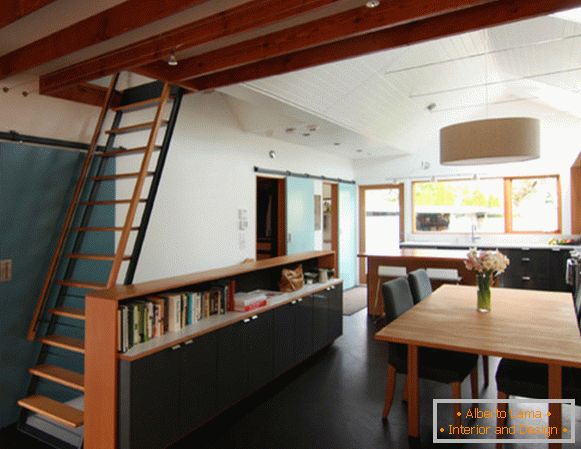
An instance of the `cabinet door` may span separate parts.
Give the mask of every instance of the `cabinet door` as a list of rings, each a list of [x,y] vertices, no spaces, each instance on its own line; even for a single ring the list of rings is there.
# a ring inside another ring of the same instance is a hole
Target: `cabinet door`
[[[270,311],[253,316],[250,321],[244,324],[244,348],[247,370],[247,392],[251,392],[261,387],[270,381],[273,377],[274,352],[273,347],[273,313]]]
[[[182,433],[188,433],[212,417],[216,414],[217,372],[217,341],[215,333],[210,333],[200,337],[186,342],[181,349],[182,358],[181,371],[181,393],[180,397]]]
[[[328,320],[329,341],[330,343],[343,334],[343,297],[342,284],[334,286],[330,287],[329,294],[329,307],[328,311],[329,315]]]
[[[296,312],[298,303],[296,300],[273,311],[274,329],[274,375],[278,376],[296,364],[295,344]]]
[[[247,393],[247,379],[246,362],[244,354],[244,324],[240,322],[224,328],[216,332],[217,344],[218,348],[217,355],[217,385],[216,406],[219,411],[229,406],[237,401]]]
[[[313,353],[313,301],[312,297],[307,297],[297,300],[296,319],[296,336],[295,343],[296,359],[297,363],[306,359]]]
[[[168,446],[180,436],[180,411],[178,405],[180,401],[180,374],[181,348],[177,345],[176,350],[168,349],[132,362],[120,361],[119,402],[119,446],[124,449],[155,449]]]
[[[566,266],[566,262],[569,255],[569,250],[553,249],[550,252],[550,256],[551,290],[555,291],[572,292],[572,288],[566,284],[565,280]]]
[[[312,296],[313,306],[313,353],[323,348],[329,343],[328,338],[328,326],[329,292],[323,291]]]

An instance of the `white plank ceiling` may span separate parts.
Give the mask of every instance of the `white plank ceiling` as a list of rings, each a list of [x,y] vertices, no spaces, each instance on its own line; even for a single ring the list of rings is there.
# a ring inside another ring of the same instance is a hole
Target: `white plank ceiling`
[[[247,100],[252,97],[254,106],[237,103],[233,110],[240,117],[246,117],[244,126],[246,130],[342,155],[353,159],[414,154],[436,139],[439,128],[456,122],[490,117],[521,116],[555,119],[562,116],[568,120],[581,118],[581,25],[579,15],[572,11],[561,15],[539,18],[424,43],[243,84],[246,94],[242,95],[240,90],[224,89],[225,93]],[[263,103],[261,96],[276,101],[269,104],[270,123],[250,113],[250,108]],[[319,127],[309,136],[302,136],[310,124]],[[279,120],[272,120],[278,103]],[[297,128],[293,133],[287,128]]]

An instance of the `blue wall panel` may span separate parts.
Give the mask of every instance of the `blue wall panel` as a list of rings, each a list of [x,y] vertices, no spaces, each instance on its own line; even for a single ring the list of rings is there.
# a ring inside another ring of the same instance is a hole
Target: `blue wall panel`
[[[25,394],[28,378],[27,369],[34,364],[39,345],[26,341],[26,333],[60,229],[84,155],[80,153],[9,143],[0,143],[0,258],[13,260],[13,278],[11,282],[0,283],[0,428],[16,421],[18,412],[16,401]],[[114,235],[102,233],[88,243],[94,250],[111,253],[114,249]],[[93,217],[106,227],[114,225],[114,207],[104,206]],[[114,196],[114,186],[106,186],[102,198]],[[108,271],[106,266],[96,271]]]
[[[290,234],[290,240],[287,239],[287,254],[294,254],[309,251],[313,251],[315,247],[314,195],[314,184],[313,180],[303,178],[291,177],[287,177],[286,182],[286,188],[287,238]]]
[[[356,186],[352,184],[339,183],[339,273],[344,282],[344,289],[350,288],[356,286],[357,272],[357,249],[356,218]]]

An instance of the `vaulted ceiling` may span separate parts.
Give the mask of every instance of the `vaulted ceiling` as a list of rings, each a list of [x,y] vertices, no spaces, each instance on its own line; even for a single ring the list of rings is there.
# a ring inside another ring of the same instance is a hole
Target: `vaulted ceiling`
[[[581,26],[571,14],[555,17],[548,14],[581,6],[581,0],[440,0],[436,3],[417,0],[383,0],[375,8],[366,8],[366,0],[103,0],[94,3],[71,0],[3,0],[0,10],[0,86],[11,88],[30,84],[33,92],[99,105],[105,92],[98,80],[121,70],[177,84],[193,92],[219,88],[229,95],[232,109],[242,117],[248,130],[355,158],[413,153],[423,146],[423,135],[451,122],[485,114],[551,116],[559,113],[581,118],[577,99],[581,70]],[[172,52],[180,62],[176,67],[166,64]]]

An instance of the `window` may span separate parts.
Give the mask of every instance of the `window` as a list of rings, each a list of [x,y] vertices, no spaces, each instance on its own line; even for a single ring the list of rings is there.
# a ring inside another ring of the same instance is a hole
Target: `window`
[[[518,232],[560,232],[560,189],[558,176],[541,176],[543,177],[497,178],[470,180],[450,180],[435,182],[413,182],[414,232],[428,232],[432,231],[458,233],[482,232],[487,233]]]

